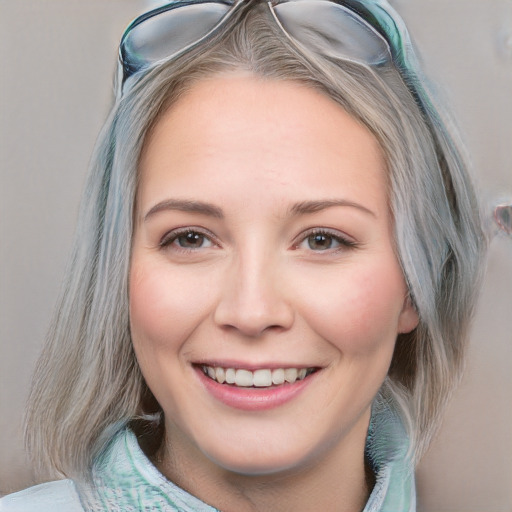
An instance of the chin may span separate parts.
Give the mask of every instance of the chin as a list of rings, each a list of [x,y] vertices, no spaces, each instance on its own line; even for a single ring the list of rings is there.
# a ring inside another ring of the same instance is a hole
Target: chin
[[[316,459],[321,459],[323,453],[328,451],[329,447],[316,446],[297,439],[276,435],[278,436],[264,437],[258,441],[253,438],[239,438],[228,443],[223,442],[219,440],[215,441],[208,447],[204,446],[200,448],[204,455],[218,467],[228,472],[245,476],[263,476],[294,472],[294,470],[300,470],[314,463]]]
[[[269,476],[292,471],[300,468],[306,465],[302,457],[295,456],[279,453],[279,457],[273,456],[266,457],[259,455],[252,457],[248,454],[244,454],[239,457],[233,456],[234,454],[227,456],[223,456],[216,454],[218,456],[210,456],[206,454],[215,465],[228,472],[242,476]]]

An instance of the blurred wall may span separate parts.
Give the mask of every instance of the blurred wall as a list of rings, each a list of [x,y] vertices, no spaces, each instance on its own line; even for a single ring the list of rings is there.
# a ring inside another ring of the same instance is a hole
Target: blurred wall
[[[0,495],[28,486],[34,478],[22,449],[20,426],[29,380],[53,308],[70,245],[81,188],[94,141],[108,109],[118,38],[129,21],[151,1],[135,0],[0,0]],[[512,238],[500,233],[492,242],[486,281],[473,332],[466,378],[452,402],[440,434],[418,470],[419,510],[423,512],[512,512]],[[478,184],[488,207],[489,221],[493,204],[503,200],[512,201],[512,2],[508,0],[395,0],[391,2],[404,17],[422,54],[427,73],[443,85],[445,102],[456,115],[473,159]]]

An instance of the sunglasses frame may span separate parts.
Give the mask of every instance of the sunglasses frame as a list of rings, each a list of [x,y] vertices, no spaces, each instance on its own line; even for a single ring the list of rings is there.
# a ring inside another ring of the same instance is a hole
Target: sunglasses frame
[[[175,0],[138,16],[127,28],[122,36],[119,48],[118,87],[118,94],[122,96],[126,84],[133,76],[141,74],[160,62],[178,58],[210,38],[244,5],[250,4],[254,0],[237,0],[233,2],[222,0]],[[401,74],[419,104],[423,106],[422,96],[416,75],[413,71],[416,67],[415,57],[407,30],[401,19],[385,0],[271,0],[266,2],[276,21],[285,35],[295,44],[299,43],[299,47],[308,45],[296,37],[293,37],[283,25],[282,21],[276,11],[281,5],[290,4],[300,4],[307,1],[324,5],[331,4],[339,6],[361,22],[386,44],[390,55],[390,59]],[[138,64],[135,58],[136,51],[130,49],[129,44],[138,28],[148,21],[168,12],[185,7],[198,5],[221,6],[226,6],[226,12],[201,36],[163,58],[155,59],[140,59]],[[353,59],[344,55],[339,55],[346,60],[351,60],[372,66],[372,64],[360,59]]]

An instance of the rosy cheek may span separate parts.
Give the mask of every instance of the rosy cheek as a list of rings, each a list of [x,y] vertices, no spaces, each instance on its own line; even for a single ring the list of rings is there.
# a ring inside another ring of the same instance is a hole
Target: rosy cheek
[[[303,310],[316,331],[346,354],[361,355],[393,345],[397,334],[397,323],[403,300],[405,286],[400,272],[390,271],[389,266],[385,272],[378,269],[373,272],[358,273],[356,270],[327,284],[323,290],[318,290],[317,297],[323,297],[318,300],[310,300],[303,305]]]
[[[171,348],[175,349],[186,340],[188,336],[208,313],[210,300],[204,291],[202,276],[195,276],[183,271],[173,272],[166,263],[133,259],[130,274],[130,321],[133,341],[135,346],[141,342],[165,349]]]
[[[136,345],[143,340],[149,340],[160,343],[166,343],[170,329],[175,319],[176,311],[169,303],[170,298],[166,290],[165,282],[159,272],[154,271],[143,264],[138,265],[135,261],[131,266],[130,279],[130,321],[133,341]]]

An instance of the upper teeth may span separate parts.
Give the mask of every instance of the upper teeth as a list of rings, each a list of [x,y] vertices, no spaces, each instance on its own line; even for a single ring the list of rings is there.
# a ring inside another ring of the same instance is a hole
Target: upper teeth
[[[313,372],[313,369],[299,368],[261,369],[253,371],[245,369],[240,369],[216,367],[202,365],[203,372],[211,378],[222,384],[233,384],[240,387],[268,387],[272,385],[279,385],[285,382],[292,383],[298,380],[302,380],[308,375]]]

